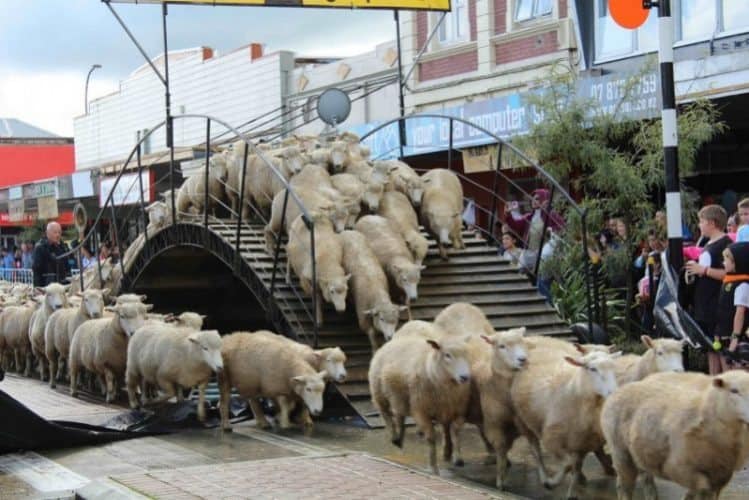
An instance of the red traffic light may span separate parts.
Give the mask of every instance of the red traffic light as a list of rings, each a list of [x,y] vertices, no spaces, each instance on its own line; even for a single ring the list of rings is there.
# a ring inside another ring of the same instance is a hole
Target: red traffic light
[[[650,10],[643,7],[643,0],[608,0],[608,6],[610,15],[618,25],[628,29],[636,29],[644,24],[648,17]]]

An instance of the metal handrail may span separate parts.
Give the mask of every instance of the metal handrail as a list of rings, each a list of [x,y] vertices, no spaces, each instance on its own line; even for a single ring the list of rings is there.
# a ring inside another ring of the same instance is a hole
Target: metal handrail
[[[496,215],[496,206],[498,201],[506,202],[497,192],[499,184],[499,176],[507,177],[501,172],[501,157],[503,150],[509,151],[519,157],[541,177],[551,188],[551,194],[547,208],[542,209],[546,215],[544,219],[544,226],[534,266],[534,275],[538,275],[542,250],[544,243],[549,216],[552,210],[553,196],[558,192],[578,215],[581,221],[582,247],[586,288],[586,306],[588,313],[588,329],[592,332],[593,314],[593,286],[587,244],[587,218],[588,212],[587,208],[580,207],[568,192],[560,185],[558,181],[542,168],[537,162],[526,155],[517,147],[485,128],[462,118],[446,115],[426,113],[409,115],[393,119],[383,123],[374,128],[361,137],[361,143],[379,131],[393,124],[405,127],[407,120],[429,118],[449,121],[449,143],[447,152],[448,160],[447,168],[452,171],[454,137],[454,122],[459,122],[470,128],[477,130],[497,143],[499,152],[496,165],[493,170],[494,176],[493,185],[490,189],[470,179],[464,175],[458,174],[461,181],[474,187],[492,196],[492,209],[489,223],[494,223]],[[489,235],[491,240],[497,242],[493,225],[481,231]],[[525,197],[528,193],[520,189]],[[601,318],[595,318],[599,324]]]
[[[285,197],[284,210],[290,197],[297,206],[306,224],[314,236],[314,220],[283,174],[277,170],[266,154],[256,148],[254,143],[245,138],[239,131],[220,119],[208,115],[184,114],[172,117],[174,119],[206,119],[206,156],[204,184],[205,193],[204,202],[203,226],[208,229],[209,191],[210,175],[209,171],[210,133],[212,121],[221,125],[229,132],[245,143],[240,190],[240,201],[236,221],[235,255],[238,260],[241,256],[240,249],[242,225],[242,210],[246,203],[262,220],[262,215],[244,196],[248,155],[250,151],[263,161],[264,165],[281,184],[286,192]],[[91,240],[98,255],[98,243],[96,235],[107,211],[111,212],[114,243],[120,247],[120,228],[117,224],[114,200],[113,196],[134,156],[137,156],[137,170],[140,204],[146,228],[148,225],[145,218],[145,203],[141,176],[144,166],[141,161],[141,146],[153,133],[166,125],[166,119],[151,129],[139,139],[116,177],[111,190],[88,231],[75,248],[57,257],[58,261],[77,253],[80,259],[81,248]],[[310,343],[318,345],[318,324],[315,318],[315,296],[312,297],[312,311],[308,310],[304,300],[294,289],[294,295],[298,298],[308,317],[312,320],[313,336]],[[171,198],[172,205],[171,210],[172,217],[171,226],[179,223],[176,211],[176,192],[172,189]],[[120,260],[121,280],[125,275],[124,250]],[[313,280],[316,280],[314,264],[315,260],[314,242],[311,248],[311,256],[313,264]],[[279,252],[275,252],[273,263],[273,273],[278,266]],[[100,259],[96,258],[100,282],[102,277]],[[270,301],[279,300],[271,290]],[[307,335],[306,330],[299,324],[300,333]],[[151,236],[146,229],[144,236],[146,240]],[[83,288],[83,275],[81,271],[81,285]],[[169,175],[174,182],[172,171]],[[233,270],[238,273],[238,266]],[[133,189],[133,184],[127,190]],[[169,150],[173,151],[173,144]],[[288,302],[284,297],[283,302]],[[237,260],[235,266],[239,265]]]

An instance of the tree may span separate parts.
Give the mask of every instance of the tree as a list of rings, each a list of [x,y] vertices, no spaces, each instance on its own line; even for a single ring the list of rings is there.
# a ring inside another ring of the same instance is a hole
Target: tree
[[[534,152],[540,165],[581,200],[580,205],[588,211],[588,228],[601,228],[605,217],[616,215],[624,220],[629,241],[619,251],[605,254],[603,267],[611,278],[617,273],[626,272],[626,309],[632,308],[634,288],[630,269],[637,243],[643,239],[651,225],[656,207],[655,196],[665,185],[660,119],[644,120],[628,119],[623,112],[633,105],[642,78],[653,62],[640,73],[630,78],[622,89],[621,96],[612,113],[602,108],[597,101],[577,95],[577,74],[564,66],[555,66],[541,87],[545,89],[529,99],[544,119],[532,127],[530,133],[518,141],[520,148]],[[694,170],[696,156],[701,146],[726,129],[715,106],[708,100],[699,100],[680,107],[678,122],[680,175],[684,176]],[[556,278],[558,293],[569,293],[573,283],[581,283],[579,277],[570,275],[570,266],[576,266],[577,274],[582,272],[579,238],[580,222],[573,212],[566,216],[569,225],[564,237],[565,241],[555,258],[545,264],[545,271]],[[581,320],[579,310],[566,318],[572,322]],[[622,312],[609,309],[609,320]],[[695,212],[694,206],[685,206],[685,213]],[[566,302],[567,297],[559,297],[560,302]],[[624,328],[629,332],[629,324],[625,322]],[[604,297],[613,295],[605,292]]]

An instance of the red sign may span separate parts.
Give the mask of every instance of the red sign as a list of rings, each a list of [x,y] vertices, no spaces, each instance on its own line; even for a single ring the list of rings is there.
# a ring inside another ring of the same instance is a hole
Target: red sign
[[[72,174],[75,170],[74,146],[70,144],[0,144],[0,187],[12,186],[55,177]]]
[[[0,213],[0,227],[17,227],[21,226],[26,227],[34,225],[37,220],[37,212],[25,212],[23,221],[10,221],[9,213]],[[64,226],[68,226],[73,225],[74,222],[73,211],[64,211],[56,218],[50,221],[56,221]]]
[[[628,29],[635,29],[643,25],[647,19],[651,9],[644,9],[642,0],[608,0],[609,13],[616,23],[621,26]]]

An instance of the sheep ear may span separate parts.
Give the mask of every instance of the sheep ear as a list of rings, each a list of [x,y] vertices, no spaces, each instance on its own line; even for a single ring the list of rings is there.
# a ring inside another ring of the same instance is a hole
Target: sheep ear
[[[640,338],[644,345],[649,348],[653,348],[653,340],[650,336],[646,335],[642,335]]]
[[[420,265],[419,268],[420,270],[424,270],[428,268],[427,267],[426,265]]]
[[[353,275],[349,273],[344,276],[345,281],[349,281],[352,276]]]
[[[291,383],[293,388],[294,387],[303,386],[305,383],[305,376],[298,376],[291,378]]]
[[[328,374],[327,370],[323,370],[319,372],[318,372],[317,376],[322,379],[324,380],[328,375]]]
[[[409,306],[403,305],[399,306],[398,307],[398,308],[400,312],[407,311],[409,310]]]
[[[139,295],[138,296],[141,302],[143,302],[147,299],[147,295],[143,294]]]
[[[366,309],[368,310],[364,310],[363,312],[366,316],[370,316],[375,314],[375,309]]]
[[[208,316],[206,315],[199,315],[202,320],[205,320]]]
[[[617,348],[617,346],[612,344],[608,348],[608,352],[611,354],[615,353]]]
[[[65,292],[69,291],[69,289],[70,289],[72,285],[70,284],[66,285],[64,285],[64,288]]]
[[[582,354],[586,354],[586,351],[583,345],[577,342],[574,342],[573,345],[578,352]]]
[[[564,356],[564,360],[570,364],[579,367],[585,367],[585,364],[581,361],[572,357],[568,356]]]
[[[610,354],[611,359],[612,358],[617,358],[622,356],[623,354],[623,352],[621,351],[617,351]]]
[[[108,295],[110,293],[110,289],[108,288],[106,288],[101,290],[102,295]]]
[[[198,340],[198,336],[197,332],[192,334],[191,333],[188,337],[188,340],[191,342],[197,344],[195,345],[199,344]]]
[[[72,295],[78,297],[83,297],[83,293],[81,292],[77,292]]]
[[[45,294],[46,292],[45,288],[41,287],[35,287],[35,292],[39,294]]]
[[[721,378],[717,378],[713,379],[713,385],[714,387],[723,389],[727,387],[725,381]]]
[[[484,341],[490,345],[495,345],[496,342],[490,337],[486,335],[483,334],[479,336],[484,340]]]
[[[313,354],[317,363],[319,363],[323,361],[324,360],[324,356],[322,352],[320,351],[314,351]]]
[[[154,307],[154,305],[152,304],[145,304],[145,310],[147,311],[151,311]]]
[[[114,306],[105,306],[104,310],[108,312],[117,312],[118,310],[118,306],[116,305]]]
[[[441,348],[440,344],[436,341],[431,339],[427,339],[426,341],[430,346],[436,350],[440,350]]]

